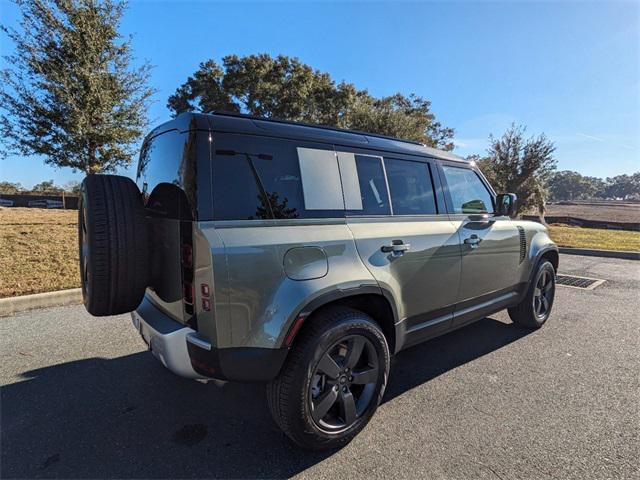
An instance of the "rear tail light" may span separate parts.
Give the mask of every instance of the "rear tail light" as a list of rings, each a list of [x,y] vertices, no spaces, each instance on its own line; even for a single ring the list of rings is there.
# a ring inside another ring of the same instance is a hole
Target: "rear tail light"
[[[193,285],[189,282],[184,282],[183,285],[183,298],[185,303],[191,305],[193,305],[194,293],[193,289]]]
[[[180,253],[181,273],[183,293],[183,306],[186,324],[197,331],[197,319],[194,306],[196,292],[194,283],[194,254],[192,232],[193,225],[191,221],[180,221]]]
[[[192,268],[193,264],[193,253],[191,245],[185,244],[183,244],[182,247],[181,257],[183,266],[188,268]]]

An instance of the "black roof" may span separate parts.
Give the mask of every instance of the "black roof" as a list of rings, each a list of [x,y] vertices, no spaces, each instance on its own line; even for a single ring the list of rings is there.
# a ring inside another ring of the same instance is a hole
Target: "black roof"
[[[147,138],[172,130],[184,131],[195,130],[217,131],[270,136],[311,141],[328,142],[338,145],[363,148],[416,155],[422,155],[456,161],[466,161],[460,157],[449,152],[428,147],[418,142],[394,138],[381,135],[336,128],[268,118],[256,117],[238,113],[216,112],[209,114],[188,112],[180,114],[173,119],[157,127],[150,132]]]

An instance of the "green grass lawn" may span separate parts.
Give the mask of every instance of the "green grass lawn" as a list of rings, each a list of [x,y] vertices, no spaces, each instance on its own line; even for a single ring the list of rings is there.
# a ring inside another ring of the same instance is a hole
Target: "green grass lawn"
[[[640,232],[630,231],[587,228],[563,225],[549,225],[550,237],[561,247],[585,248],[596,249],[624,251],[640,251]]]

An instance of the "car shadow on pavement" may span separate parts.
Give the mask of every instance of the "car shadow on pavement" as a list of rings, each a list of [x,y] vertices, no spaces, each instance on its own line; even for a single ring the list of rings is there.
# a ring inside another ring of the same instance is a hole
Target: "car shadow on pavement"
[[[205,384],[180,378],[167,371],[146,351],[113,359],[92,358],[47,367],[24,373],[22,381],[3,387],[1,393],[1,438],[2,452],[0,478],[275,478],[292,476],[327,458],[332,452],[315,453],[303,451],[294,446],[272,421],[267,409],[263,384]],[[500,348],[526,335],[527,331],[487,317],[474,324],[400,353],[395,359],[389,386],[384,398],[385,402],[454,368]]]

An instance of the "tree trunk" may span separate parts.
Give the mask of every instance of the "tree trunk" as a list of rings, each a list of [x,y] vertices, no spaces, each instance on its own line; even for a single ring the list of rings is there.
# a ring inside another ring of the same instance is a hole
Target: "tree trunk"
[[[546,226],[547,226],[545,219],[546,208],[545,201],[543,201],[539,203],[538,208],[538,214],[540,223]]]

